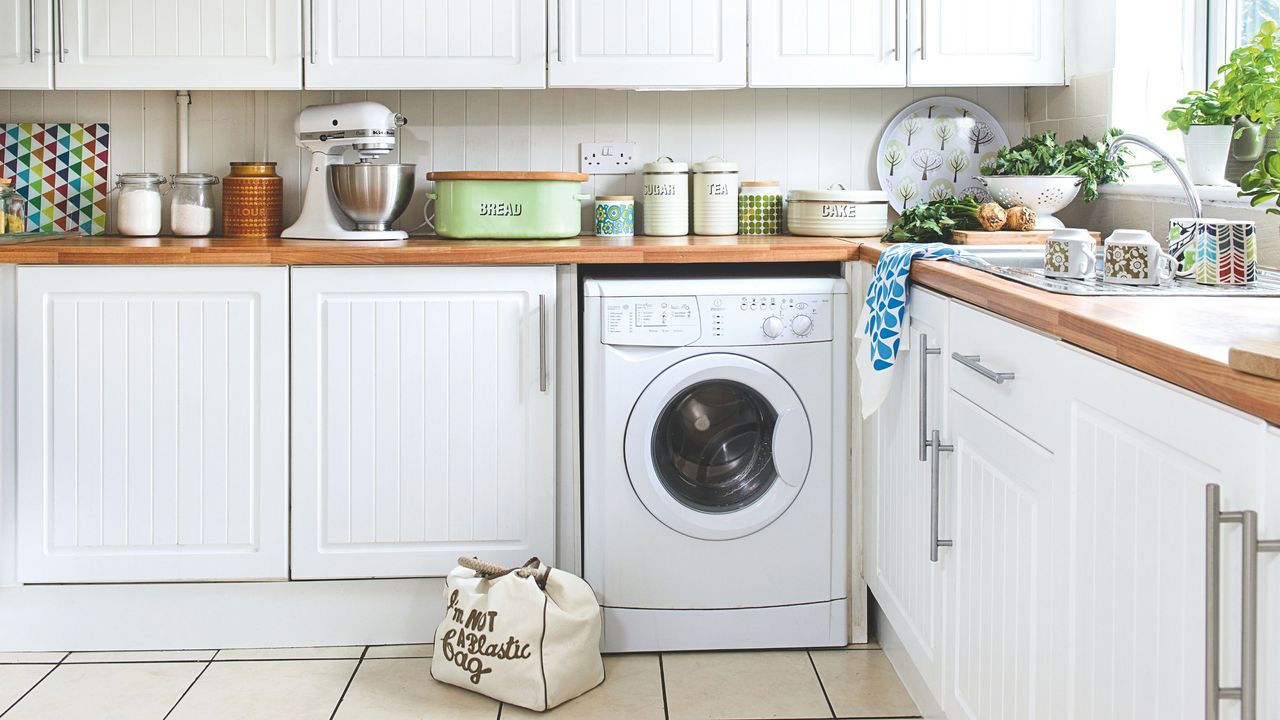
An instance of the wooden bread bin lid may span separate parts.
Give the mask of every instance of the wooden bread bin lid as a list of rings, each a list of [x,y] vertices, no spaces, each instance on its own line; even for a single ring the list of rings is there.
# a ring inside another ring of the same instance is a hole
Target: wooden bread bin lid
[[[435,181],[470,180],[565,181],[585,182],[590,178],[586,174],[570,172],[495,171],[445,171],[427,173],[427,179]]]

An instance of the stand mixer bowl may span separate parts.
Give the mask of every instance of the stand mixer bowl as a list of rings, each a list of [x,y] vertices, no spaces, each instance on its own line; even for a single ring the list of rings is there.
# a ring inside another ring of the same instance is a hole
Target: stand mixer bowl
[[[333,196],[342,212],[354,222],[357,230],[372,231],[383,231],[391,229],[391,225],[405,210],[413,195],[416,164],[376,164],[361,162],[353,164],[336,164],[329,167],[329,181]]]

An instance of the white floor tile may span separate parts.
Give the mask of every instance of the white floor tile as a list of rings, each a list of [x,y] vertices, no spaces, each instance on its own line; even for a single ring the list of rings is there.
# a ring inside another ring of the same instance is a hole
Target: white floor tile
[[[58,667],[5,715],[5,720],[160,720],[174,705],[199,674],[204,663],[140,663],[63,665]]]
[[[53,665],[17,664],[0,666],[0,715],[4,712],[53,669]]]
[[[336,714],[336,720],[364,720],[370,718],[381,720],[496,720],[500,704],[484,696],[436,681],[430,677],[431,660],[426,658],[407,659],[367,659],[362,663]]]
[[[805,651],[763,651],[759,652],[708,652],[663,654],[669,717],[673,720],[732,720],[748,718],[828,718],[832,716],[817,675]]]
[[[811,654],[826,692],[837,715],[841,717],[850,716],[916,716],[919,712],[883,651],[879,650],[814,650]]]
[[[336,706],[356,665],[357,660],[341,660],[213,662],[172,712],[170,720],[223,720],[229,718],[240,720],[326,720]]]
[[[73,652],[62,662],[69,663],[135,662],[167,662],[190,661],[206,661],[212,659],[216,651],[212,650],[181,650],[177,651],[161,651]]]
[[[613,655],[604,657],[606,676],[604,683],[581,696],[543,713],[536,712],[510,705],[503,705],[502,720],[524,718],[551,718],[555,720],[596,720],[600,718],[625,718],[629,720],[664,720],[662,679],[657,655]]]
[[[43,664],[52,663],[56,664],[69,654],[63,651],[56,652],[0,652],[0,664],[20,663],[28,663]]]
[[[358,659],[364,650],[364,646],[330,646],[326,647],[277,648],[243,649],[227,649],[218,651],[214,659],[219,661],[226,660],[284,660],[307,659]]]

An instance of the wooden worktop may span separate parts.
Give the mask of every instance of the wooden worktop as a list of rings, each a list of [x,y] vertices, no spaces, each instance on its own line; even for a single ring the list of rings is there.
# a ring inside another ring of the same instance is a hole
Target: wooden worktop
[[[455,265],[588,264],[846,261],[856,257],[857,244],[837,238],[787,236],[714,236],[607,238],[585,236],[564,240],[514,240],[464,241],[416,237],[402,241],[332,241],[206,237],[202,238],[90,236],[0,245],[0,264],[58,264],[67,265],[124,264],[355,265],[378,264]]]
[[[1256,340],[1280,341],[1280,298],[1212,297],[1088,297],[1050,293],[949,262],[918,262],[913,265],[912,281],[1011,319],[1171,383],[1280,425],[1280,381],[1239,372],[1228,367],[1229,347]],[[859,257],[874,264],[884,246],[877,243],[861,244]]]

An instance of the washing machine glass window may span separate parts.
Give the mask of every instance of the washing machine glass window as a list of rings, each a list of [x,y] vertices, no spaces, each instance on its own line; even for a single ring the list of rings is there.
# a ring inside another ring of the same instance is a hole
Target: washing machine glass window
[[[723,380],[710,380],[689,386],[675,396],[661,412],[655,425],[652,448],[654,468],[663,486],[681,503],[695,510],[710,513],[732,512],[752,503],[764,494],[776,479],[771,446],[777,414],[773,407],[756,391],[740,383]]]

